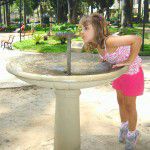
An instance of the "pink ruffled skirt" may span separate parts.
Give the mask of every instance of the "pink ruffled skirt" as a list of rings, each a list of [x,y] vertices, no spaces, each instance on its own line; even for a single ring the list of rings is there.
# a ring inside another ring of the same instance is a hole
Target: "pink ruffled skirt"
[[[143,94],[144,90],[144,75],[142,67],[140,67],[140,69],[138,73],[132,75],[126,74],[121,75],[120,77],[115,79],[114,81],[113,79],[112,86],[114,89],[122,91],[123,94],[127,96],[139,96]]]

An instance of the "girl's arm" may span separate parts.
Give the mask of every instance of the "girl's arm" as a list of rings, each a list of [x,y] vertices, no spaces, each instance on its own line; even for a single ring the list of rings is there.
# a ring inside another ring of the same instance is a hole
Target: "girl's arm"
[[[142,38],[140,36],[136,35],[125,35],[121,36],[117,36],[108,38],[106,44],[107,45],[111,47],[112,46],[117,46],[115,47],[124,46],[130,45],[131,47],[129,58],[125,61],[120,64],[123,64],[124,63],[128,65],[129,64],[130,64],[134,61],[140,50],[142,43]]]

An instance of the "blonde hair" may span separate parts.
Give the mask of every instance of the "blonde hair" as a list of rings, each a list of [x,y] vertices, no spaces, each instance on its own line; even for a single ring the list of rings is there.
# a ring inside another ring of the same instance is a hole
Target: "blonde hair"
[[[91,15],[87,15],[83,16],[79,22],[79,25],[83,25],[85,27],[89,25],[90,23],[93,27],[95,32],[95,36],[94,41],[96,44],[92,43],[85,43],[88,45],[85,45],[86,49],[90,50],[97,47],[97,45],[101,46],[99,47],[103,49],[104,47],[104,42],[105,38],[109,36],[110,35],[112,34],[109,31],[107,25],[108,27],[108,24],[106,20],[103,15],[102,15],[98,13],[92,13]]]

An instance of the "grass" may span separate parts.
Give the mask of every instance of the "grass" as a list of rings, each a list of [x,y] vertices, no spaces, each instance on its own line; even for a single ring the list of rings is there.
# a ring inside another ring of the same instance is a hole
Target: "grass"
[[[50,52],[54,53],[53,52],[57,53],[64,52],[66,51],[67,45],[65,44],[61,45],[59,41],[53,39],[53,37],[50,37],[47,41],[41,40],[40,44],[38,44],[36,45],[34,40],[30,39],[28,40],[24,40],[21,42],[17,42],[13,44],[14,47],[21,50],[25,51],[36,52],[47,53],[45,52]]]
[[[139,54],[139,55],[144,56],[150,56],[150,42],[149,44],[145,44],[144,47],[144,51],[142,51],[142,47]]]
[[[47,41],[44,41],[42,37],[42,40],[39,42],[41,43],[36,45],[34,40],[32,39],[24,40],[21,42],[19,42],[19,41],[13,44],[13,45],[15,48],[23,51],[36,52],[47,53],[45,52],[55,53],[66,52],[67,48],[67,44],[60,44],[60,41],[55,38],[54,36],[50,36]],[[72,41],[82,41],[82,38],[80,37],[75,37],[77,38],[73,38]],[[40,34],[44,35],[45,32],[43,31],[36,31],[35,35],[36,34]]]

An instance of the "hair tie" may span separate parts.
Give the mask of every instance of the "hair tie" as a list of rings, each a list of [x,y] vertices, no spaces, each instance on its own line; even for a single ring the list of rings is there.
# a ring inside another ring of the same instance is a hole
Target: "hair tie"
[[[100,14],[99,18],[101,22],[102,19],[102,16]]]

